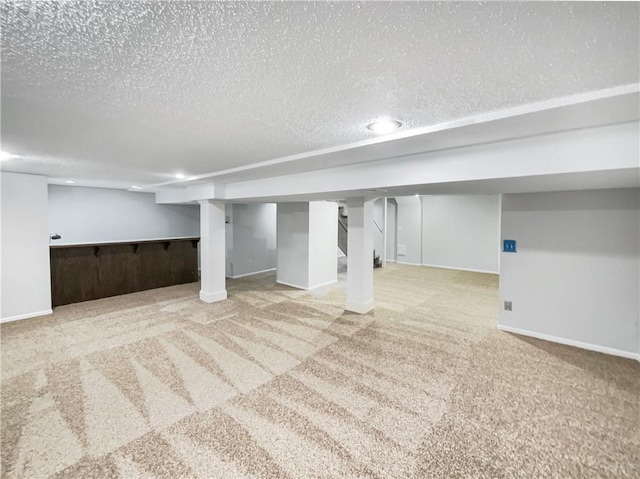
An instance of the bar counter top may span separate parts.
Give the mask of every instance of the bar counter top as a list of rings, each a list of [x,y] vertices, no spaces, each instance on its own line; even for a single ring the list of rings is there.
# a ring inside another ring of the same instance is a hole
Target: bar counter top
[[[129,244],[159,243],[166,242],[188,240],[195,241],[199,241],[200,237],[177,237],[161,238],[147,239],[127,240],[123,240],[100,242],[72,243],[50,243],[49,247],[53,249],[54,248],[89,247],[94,246],[105,246]]]

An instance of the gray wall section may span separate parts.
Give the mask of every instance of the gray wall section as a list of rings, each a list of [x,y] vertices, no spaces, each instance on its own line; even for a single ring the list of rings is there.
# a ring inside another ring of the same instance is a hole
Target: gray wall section
[[[49,185],[49,232],[61,234],[62,238],[54,244],[120,241],[175,237],[200,236],[199,205],[159,205],[155,203],[155,195],[151,193],[137,193],[113,189]]]
[[[393,198],[388,198],[387,203],[387,219],[386,223],[387,237],[387,261],[396,261],[397,225],[397,201]]]
[[[308,285],[309,272],[308,268],[309,240],[309,203],[278,203],[277,208],[277,280],[287,284],[306,289]]]
[[[639,353],[640,237],[639,189],[606,190],[504,195],[502,205],[502,238],[517,240],[517,253],[501,253],[500,300],[513,302],[513,312],[501,309],[498,325],[570,342],[575,342],[630,353]]]
[[[227,227],[232,229],[231,239],[232,243],[227,250],[227,275],[235,277],[275,268],[276,264],[276,203],[252,203],[250,204],[232,204],[230,223]]]
[[[395,198],[398,210],[394,209],[390,199],[388,211],[390,226],[387,241],[390,248],[396,247],[398,262],[434,266],[457,269],[465,269],[497,273],[499,269],[500,223],[500,195],[427,195],[421,197],[411,196]],[[394,213],[397,219],[397,232],[393,231]],[[394,259],[393,249],[388,254],[390,259]]]
[[[500,195],[431,195],[422,197],[422,261],[425,265],[474,270],[497,273],[499,269],[500,221]]]
[[[421,202],[419,197],[415,196],[408,196],[406,197],[395,197],[398,205],[397,218],[397,261],[401,263],[407,263],[419,265],[422,263],[421,252]]]

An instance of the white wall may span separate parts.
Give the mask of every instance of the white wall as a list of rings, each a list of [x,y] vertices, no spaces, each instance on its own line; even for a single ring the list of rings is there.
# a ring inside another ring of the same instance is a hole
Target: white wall
[[[277,208],[277,282],[300,288],[307,289],[309,272],[308,268],[309,244],[309,203],[278,203]],[[336,263],[335,250],[333,256],[334,264]]]
[[[504,195],[502,203],[502,238],[517,240],[517,253],[501,253],[500,300],[513,302],[513,312],[505,311],[500,307],[499,328],[614,354],[635,357],[639,354],[640,236],[639,189],[606,190]]]
[[[422,197],[422,261],[424,265],[499,273],[500,234],[500,195],[429,195]]]
[[[113,189],[49,185],[49,233],[59,233],[63,238],[54,244],[69,244],[89,242],[103,242],[193,236],[200,236],[199,205],[159,205],[155,203],[155,196],[151,193],[137,193]]]
[[[406,263],[419,265],[422,263],[421,252],[422,248],[421,241],[421,199],[417,196],[395,197],[398,206],[397,213],[397,261],[400,263]]]
[[[1,220],[1,295],[0,299],[1,321],[20,319],[51,313],[50,266],[48,232],[47,177],[41,176],[10,173],[0,173]]]
[[[309,202],[309,273],[308,288],[310,289],[337,281],[337,263],[335,251],[338,237],[338,205],[334,202]]]
[[[276,268],[276,203],[252,203],[250,204],[231,204],[230,224],[228,226],[233,231],[229,236],[231,240],[227,250],[227,276],[236,277]]]

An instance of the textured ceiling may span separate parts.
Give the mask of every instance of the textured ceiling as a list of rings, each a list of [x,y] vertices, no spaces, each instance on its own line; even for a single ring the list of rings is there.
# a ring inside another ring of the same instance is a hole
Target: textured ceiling
[[[441,3],[425,2],[313,3],[41,1],[2,1],[2,149],[26,157],[3,164],[3,168],[60,176],[153,183],[169,180],[176,171],[197,175],[359,141],[375,136],[363,126],[381,116],[400,118],[409,130],[495,110],[639,81],[639,3]]]

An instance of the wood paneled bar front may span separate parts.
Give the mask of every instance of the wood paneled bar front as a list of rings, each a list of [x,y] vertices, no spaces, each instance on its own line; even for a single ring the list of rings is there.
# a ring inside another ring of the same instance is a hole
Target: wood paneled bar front
[[[197,245],[200,237],[188,237],[103,243],[87,243],[50,246],[52,301],[53,307],[62,305],[174,285],[198,281],[198,260]]]

